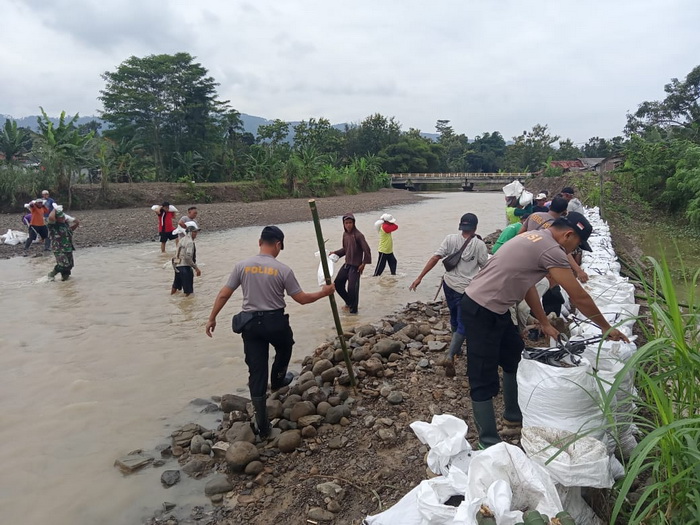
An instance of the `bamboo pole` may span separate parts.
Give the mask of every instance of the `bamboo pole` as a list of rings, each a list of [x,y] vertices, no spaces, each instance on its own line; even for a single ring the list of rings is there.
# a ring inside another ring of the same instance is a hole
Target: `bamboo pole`
[[[335,294],[330,294],[329,298],[337,333],[339,338],[346,366],[349,376],[351,385],[356,392],[356,381],[350,357],[339,316],[337,305],[335,298]],[[326,257],[325,244],[322,233],[318,214],[316,206],[315,199],[310,199],[309,202],[316,234],[322,268],[325,276],[326,284],[331,284],[331,278]]]

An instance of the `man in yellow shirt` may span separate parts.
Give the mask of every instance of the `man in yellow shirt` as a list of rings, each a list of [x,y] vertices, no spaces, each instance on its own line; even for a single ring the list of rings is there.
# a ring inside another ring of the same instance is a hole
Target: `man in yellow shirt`
[[[378,248],[379,254],[377,265],[375,269],[374,276],[380,276],[383,272],[387,263],[388,263],[391,275],[396,275],[397,261],[393,253],[393,244],[392,233],[398,229],[395,218],[392,215],[384,213],[375,224],[379,233],[379,244]]]

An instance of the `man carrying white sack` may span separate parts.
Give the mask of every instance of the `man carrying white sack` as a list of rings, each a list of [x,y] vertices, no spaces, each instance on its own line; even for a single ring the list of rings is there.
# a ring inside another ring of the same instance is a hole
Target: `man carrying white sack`
[[[552,222],[549,229],[532,231],[521,234],[504,244],[466,288],[461,304],[462,322],[465,328],[467,345],[467,370],[474,417],[479,433],[480,447],[485,448],[501,441],[497,431],[493,400],[499,391],[499,366],[503,369],[504,425],[514,427],[521,425],[522,416],[518,403],[516,374],[524,344],[510,316],[509,307],[524,299],[530,307],[532,315],[538,320],[545,335],[556,339],[559,333],[551,324],[544,311],[535,284],[547,275],[564,288],[581,312],[597,325],[609,339],[628,341],[627,337],[618,330],[611,327],[588,294],[581,286],[572,271],[566,255],[579,247],[591,252],[587,241],[592,231],[590,223],[580,213],[570,213]]]

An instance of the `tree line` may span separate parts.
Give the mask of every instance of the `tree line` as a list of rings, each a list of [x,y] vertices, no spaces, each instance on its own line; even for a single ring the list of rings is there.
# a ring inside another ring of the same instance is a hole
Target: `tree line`
[[[580,146],[551,132],[546,125],[538,124],[507,142],[498,130],[471,137],[454,132],[449,120],[437,120],[435,140],[414,129],[403,132],[397,119],[377,113],[339,129],[324,118],[311,118],[295,125],[279,120],[259,127],[256,137],[243,129],[240,113],[218,97],[216,80],[188,52],[129,58],[102,76],[106,84],[98,97],[103,106],[101,118],[107,124],[103,130],[97,120],[81,126],[63,113],[55,125],[42,110],[37,133],[20,127],[9,119],[0,132],[0,152],[4,157],[0,180],[0,199],[16,199],[26,184],[50,186],[60,195],[69,197],[72,183],[96,180],[106,188],[112,182],[166,181],[187,183],[253,181],[266,185],[269,196],[321,194],[372,190],[388,184],[387,173],[410,172],[544,172],[552,176],[560,172],[549,164],[553,160],[569,160],[581,157],[605,157],[627,151],[629,168],[635,171],[635,155],[649,155],[646,144],[674,140],[693,141],[676,135],[675,127],[688,127],[675,121],[671,104],[682,105],[677,95],[686,88],[684,83],[673,81],[673,102],[643,103],[626,128],[626,137],[603,138],[593,137]]]

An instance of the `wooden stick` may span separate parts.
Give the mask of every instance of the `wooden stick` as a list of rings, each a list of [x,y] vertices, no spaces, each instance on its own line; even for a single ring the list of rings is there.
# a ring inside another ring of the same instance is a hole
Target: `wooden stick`
[[[439,294],[442,289],[444,281],[444,274],[443,276],[436,292],[433,302],[435,302],[437,299]]]
[[[356,382],[350,356],[345,339],[341,323],[335,298],[335,294],[330,294],[329,298],[336,328],[348,373],[350,379],[350,383],[356,394]],[[331,284],[331,278],[328,266],[325,247],[319,218],[316,206],[315,199],[310,199],[309,203],[315,228],[321,262],[325,278],[326,284]]]

